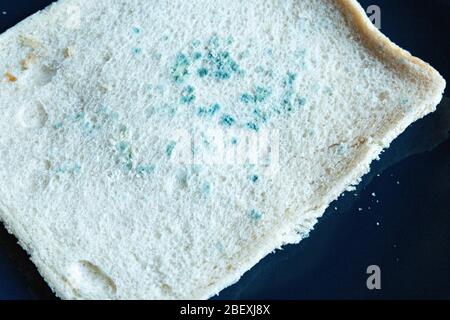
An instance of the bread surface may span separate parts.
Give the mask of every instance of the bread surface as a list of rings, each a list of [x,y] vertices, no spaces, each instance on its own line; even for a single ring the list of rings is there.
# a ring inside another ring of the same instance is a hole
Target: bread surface
[[[368,172],[370,163],[411,123],[436,109],[446,83],[436,70],[393,44],[372,25],[356,0],[234,1],[61,0],[0,35],[0,128],[0,218],[11,233],[15,234],[57,296],[66,299],[206,299],[231,284],[266,255],[285,244],[296,243],[306,237],[329,204]]]

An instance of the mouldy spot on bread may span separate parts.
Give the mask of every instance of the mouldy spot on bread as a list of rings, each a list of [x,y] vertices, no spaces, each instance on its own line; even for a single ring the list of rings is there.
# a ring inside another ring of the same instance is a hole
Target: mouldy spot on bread
[[[229,127],[235,123],[235,121],[233,117],[229,115],[223,115],[221,118],[219,123],[224,126]]]
[[[189,74],[188,69],[190,65],[190,61],[188,57],[183,53],[178,53],[176,57],[175,62],[171,69],[171,72],[172,80],[177,83],[183,83],[185,79],[188,75]]]
[[[136,168],[136,174],[141,177],[145,176],[154,172],[155,171],[155,167],[154,165],[146,164],[139,164]]]
[[[184,88],[181,94],[181,103],[184,104],[189,104],[195,101],[195,96],[194,91],[195,91],[194,87],[193,87],[189,85]]]
[[[256,86],[258,87],[255,87],[252,93],[243,93],[240,98],[240,101],[244,103],[245,104],[252,104],[250,103],[256,104],[265,102],[271,95],[272,94],[272,90],[270,88],[266,88],[261,86]]]
[[[255,209],[252,209],[249,213],[249,215],[250,219],[256,222],[262,219],[262,213],[259,211]]]
[[[198,110],[197,114],[200,116],[214,116],[220,109],[220,105],[217,103],[215,103],[208,107],[206,107],[202,106],[198,108]]]
[[[252,122],[250,122],[246,124],[246,128],[253,131],[259,131],[259,127],[256,123]]]
[[[166,149],[166,153],[169,158],[170,158],[176,145],[176,142],[174,141],[172,141],[167,145]]]

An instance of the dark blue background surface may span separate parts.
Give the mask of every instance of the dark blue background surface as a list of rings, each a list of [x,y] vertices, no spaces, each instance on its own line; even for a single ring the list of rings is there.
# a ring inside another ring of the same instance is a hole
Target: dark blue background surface
[[[450,94],[448,88],[437,112],[416,123],[400,136],[372,167],[372,171],[364,177],[357,191],[348,193],[332,204],[309,237],[297,245],[289,245],[282,250],[268,256],[243,276],[239,282],[221,293],[218,299],[379,299],[419,299],[438,298],[450,299]],[[446,79],[450,81],[450,0],[400,0],[368,1],[360,1],[364,8],[373,4],[380,6],[382,14],[381,30],[398,44],[433,65]],[[50,299],[55,298],[24,252],[16,244],[16,240],[0,226],[0,299]],[[48,0],[0,0],[0,33],[52,1]],[[381,266],[382,290],[370,292],[366,287],[366,267],[373,264]]]

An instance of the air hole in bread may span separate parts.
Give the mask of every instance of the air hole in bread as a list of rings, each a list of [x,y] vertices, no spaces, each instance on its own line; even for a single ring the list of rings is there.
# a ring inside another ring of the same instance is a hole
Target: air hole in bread
[[[38,86],[44,86],[52,81],[53,77],[56,75],[57,71],[58,70],[47,66],[39,65],[34,65],[29,71],[30,73],[29,78],[32,83]]]
[[[97,266],[91,262],[85,260],[81,260],[69,267],[67,280],[75,291],[82,296],[94,299],[99,298],[110,297],[117,293],[117,287],[113,280]]]
[[[19,125],[24,128],[42,128],[45,124],[48,118],[48,116],[43,105],[38,102],[36,102],[29,105],[25,105],[21,107],[17,113],[16,117]]]

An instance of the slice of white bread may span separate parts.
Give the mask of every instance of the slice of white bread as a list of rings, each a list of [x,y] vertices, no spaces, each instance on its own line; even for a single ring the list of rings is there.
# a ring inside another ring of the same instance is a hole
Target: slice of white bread
[[[142,0],[62,0],[20,23],[0,36],[0,129],[0,217],[10,232],[15,234],[57,296],[66,299],[205,299],[231,284],[267,254],[285,244],[298,242],[306,237],[330,202],[358,181],[378,154],[411,123],[435,109],[445,88],[445,80],[427,64],[394,45],[373,26],[355,0],[146,1]]]

